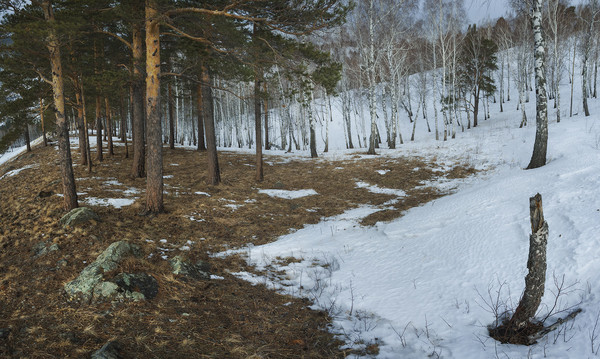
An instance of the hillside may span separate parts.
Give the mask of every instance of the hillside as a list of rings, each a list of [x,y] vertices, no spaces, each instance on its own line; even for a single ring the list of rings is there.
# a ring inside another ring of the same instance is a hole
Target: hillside
[[[253,157],[242,153],[224,151],[220,154],[224,183],[216,187],[204,185],[205,154],[182,148],[165,151],[165,200],[167,213],[154,217],[141,216],[145,180],[132,180],[127,176],[131,159],[124,159],[124,147],[117,145],[115,157],[109,157],[90,174],[81,166],[75,165],[80,204],[90,206],[100,217],[100,221],[78,227],[63,228],[59,222],[62,215],[59,176],[55,148],[37,145],[31,153],[24,154],[0,166],[0,247],[0,329],[0,354],[11,357],[85,357],[111,339],[120,343],[123,357],[179,358],[184,357],[249,358],[342,357],[349,353],[324,329],[330,325],[328,314],[308,309],[310,302],[275,293],[264,285],[254,286],[230,273],[252,270],[239,257],[215,258],[208,255],[227,249],[267,243],[290,231],[361,206],[385,206],[386,210],[365,218],[365,225],[400,216],[406,209],[439,197],[443,192],[421,183],[466,177],[474,172],[470,167],[452,166],[440,173],[434,161],[415,157],[365,157],[359,153],[340,155],[338,159],[310,161],[300,156],[267,156],[266,181],[259,185],[253,181]],[[126,260],[115,272],[148,273],[158,281],[158,294],[154,299],[137,302],[86,302],[70,301],[63,288],[112,243],[123,239],[141,246],[144,256],[141,261]],[[172,273],[167,260],[179,254],[192,261],[205,260],[211,267],[211,279],[196,281]],[[390,203],[397,193],[381,193],[357,186],[357,181],[406,193],[403,199]],[[79,155],[75,147],[72,154],[77,163]],[[314,190],[317,194],[305,196],[307,189]]]

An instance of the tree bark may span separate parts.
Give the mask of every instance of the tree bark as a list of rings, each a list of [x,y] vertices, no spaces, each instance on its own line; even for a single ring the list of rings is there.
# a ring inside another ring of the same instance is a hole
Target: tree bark
[[[76,118],[78,132],[79,144],[79,150],[81,158],[81,163],[83,166],[87,166],[87,142],[86,144],[87,137],[85,131],[85,127],[83,117],[83,107],[81,99],[81,88],[75,89],[76,93],[76,102],[77,120]]]
[[[202,99],[204,115],[203,114],[206,139],[208,168],[207,169],[207,183],[210,185],[217,185],[221,182],[216,143],[216,138],[214,122],[214,114],[212,90],[211,78],[207,68],[203,68],[201,79],[202,77],[203,94]]]
[[[546,90],[545,67],[545,41],[543,36],[542,21],[542,0],[535,0],[532,19],[532,24],[534,36],[534,47],[536,91],[536,135],[532,157],[527,169],[534,169],[545,165],[546,161],[548,134],[547,99]]]
[[[97,151],[97,155],[96,159],[100,162],[104,161],[103,160],[102,139],[102,128],[101,109],[102,107],[101,102],[101,98],[98,94],[95,97],[95,113],[96,129]]]
[[[530,243],[528,260],[527,265],[529,271],[525,279],[525,289],[520,302],[513,316],[509,322],[513,329],[518,330],[524,328],[535,315],[544,293],[546,269],[546,250],[548,235],[548,225],[543,216],[542,201],[541,195],[539,193],[530,198],[530,216],[532,231],[530,238]]]
[[[265,140],[264,147],[265,145],[265,150],[270,150],[269,131],[269,122],[268,107],[269,105],[267,97],[268,91],[267,84],[265,81],[263,84],[264,96],[263,100],[264,114],[264,124]]]
[[[47,138],[45,130],[44,108],[43,104],[43,100],[41,97],[39,101],[40,103],[40,107],[39,109],[40,113],[41,131],[42,129],[43,142],[44,146],[47,146],[48,144]]]
[[[169,145],[170,149],[175,149],[175,128],[174,123],[175,111],[173,97],[172,83],[169,81],[167,85],[168,99],[168,105],[169,127]]]
[[[24,132],[26,144],[26,151],[28,152],[32,152],[30,140],[29,125],[30,124],[26,123]]]
[[[141,24],[134,24],[132,34],[133,74],[132,97],[132,131],[133,153],[133,158],[131,174],[132,178],[143,178],[145,175],[145,124],[143,82],[143,69],[144,61],[142,29]]]
[[[148,150],[146,162],[147,177],[146,186],[146,212],[150,214],[156,214],[164,211],[163,200],[162,136],[160,99],[160,62],[159,17],[157,0],[146,0],[146,17],[145,21],[146,33],[146,96],[147,140]]]
[[[86,105],[84,88],[83,81],[83,77],[81,77],[80,82],[81,93],[82,107],[83,117],[84,129],[86,140],[86,151],[87,163],[88,173],[92,173],[92,163],[90,143],[89,127],[88,124],[86,110]]]
[[[52,75],[52,85],[58,137],[59,159],[63,188],[63,205],[65,210],[68,211],[78,207],[77,196],[74,176],[73,171],[69,139],[68,126],[65,116],[65,105],[63,75],[61,60],[60,47],[56,32],[53,26],[55,21],[52,7],[49,0],[44,0],[41,5],[43,9],[45,20],[51,25],[47,40],[47,46],[50,56]]]
[[[108,152],[110,156],[114,156],[113,141],[113,137],[112,116],[108,97],[105,97],[105,104],[106,118],[107,128],[105,134],[107,134],[108,138]]]
[[[260,77],[257,70],[255,74],[254,85],[254,106],[255,128],[256,159],[256,171],[255,180],[258,182],[262,182],[264,178],[263,169],[263,163],[261,123],[261,116],[262,118],[261,109],[261,99],[260,88],[261,84]]]
[[[203,94],[203,87],[201,81],[197,85],[197,128],[198,126],[197,133],[198,140],[197,145],[197,150],[202,151],[206,151],[205,138],[203,118],[204,117]]]

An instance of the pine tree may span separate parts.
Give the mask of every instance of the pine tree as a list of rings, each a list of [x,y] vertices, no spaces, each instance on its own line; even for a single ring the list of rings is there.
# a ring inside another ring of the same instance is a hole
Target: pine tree
[[[493,71],[497,70],[497,45],[491,40],[486,38],[482,31],[478,31],[476,25],[469,26],[469,28],[461,46],[460,56],[458,59],[458,86],[463,92],[473,97],[473,125],[475,128],[478,124],[479,101],[483,95],[488,96],[496,91],[495,81],[491,75]]]

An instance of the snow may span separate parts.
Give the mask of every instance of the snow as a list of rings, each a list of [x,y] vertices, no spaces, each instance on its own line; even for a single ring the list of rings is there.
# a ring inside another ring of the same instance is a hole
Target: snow
[[[360,182],[356,182],[356,187],[358,188],[362,188],[366,189],[370,192],[379,194],[383,194],[394,195],[400,197],[402,197],[406,195],[405,191],[395,189],[383,188],[376,185],[370,185],[369,183],[358,181]]]
[[[262,189],[257,192],[263,194],[273,197],[287,199],[295,199],[318,194],[315,190],[311,189],[295,190],[268,189]]]
[[[83,200],[89,205],[104,206],[111,206],[116,208],[120,208],[126,206],[132,205],[135,201],[135,199],[127,198],[104,198],[88,197]]]
[[[30,164],[32,165],[27,165],[21,168],[9,171],[0,177],[0,180],[5,179],[3,178],[11,177],[16,175],[22,171],[27,169],[36,168],[40,166],[36,164]]]
[[[403,145],[400,151],[380,149],[381,156],[412,155],[436,159],[445,169],[464,160],[484,172],[464,180],[447,180],[440,178],[422,184],[455,193],[409,210],[400,219],[368,227],[360,226],[360,220],[386,206],[362,206],[280,237],[276,242],[222,253],[244,253],[249,263],[268,271],[266,277],[247,272],[231,273],[241,278],[293,295],[312,299],[315,308],[327,310],[334,319],[333,331],[352,348],[378,343],[380,351],[376,358],[589,358],[597,356],[591,349],[592,337],[600,335],[600,329],[594,325],[600,313],[600,194],[597,187],[600,180],[600,104],[593,101],[592,118],[563,116],[561,124],[554,121],[554,111],[550,111],[548,162],[546,166],[533,170],[524,170],[531,156],[535,134],[535,123],[519,130],[519,112],[514,108],[499,114],[496,104],[491,110],[491,120],[481,121],[479,127],[457,134],[457,139],[444,142],[427,139]],[[493,308],[514,310],[522,294],[529,246],[529,197],[542,193],[544,214],[550,230],[547,252],[548,267],[545,294],[537,317],[543,318],[553,306],[556,292],[562,287],[558,303],[560,313],[551,315],[546,324],[550,324],[576,306],[584,310],[576,318],[530,347],[502,344],[489,338],[486,327],[494,322]],[[357,181],[357,186],[371,191],[402,196],[404,192]],[[533,102],[526,105],[529,118],[535,118]],[[295,257],[301,261],[280,261],[286,257]]]
[[[3,165],[5,163],[9,162],[27,151],[27,147],[28,146],[24,145],[23,146],[16,148],[9,149],[3,153],[0,154],[0,165]],[[31,147],[38,145],[42,143],[43,139],[44,138],[40,137],[31,142]]]

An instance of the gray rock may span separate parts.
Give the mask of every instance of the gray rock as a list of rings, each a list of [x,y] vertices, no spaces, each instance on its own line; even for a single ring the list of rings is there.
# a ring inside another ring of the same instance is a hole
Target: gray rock
[[[273,187],[276,189],[284,189],[285,187],[285,186],[281,181],[277,181],[274,185]]]
[[[60,219],[60,224],[64,227],[71,226],[71,227],[86,223],[92,220],[99,221],[100,217],[88,207],[80,207],[72,210]]]
[[[11,330],[10,328],[0,328],[0,339],[4,339],[8,338],[9,334],[10,334]]]
[[[93,289],[93,297],[99,299],[116,299],[119,293],[119,286],[112,282],[108,282],[102,281],[96,285]]]
[[[118,342],[114,341],[109,341],[98,350],[91,355],[91,359],[120,359],[124,358],[119,354],[119,348],[120,346]]]
[[[210,265],[206,262],[200,260],[193,264],[186,261],[180,256],[177,256],[168,261],[171,266],[173,274],[186,276],[195,279],[210,279]]]
[[[95,291],[95,287],[103,281],[103,276],[105,272],[111,271],[116,269],[118,265],[125,257],[133,255],[139,258],[140,254],[139,247],[128,242],[124,241],[120,241],[111,244],[103,253],[98,256],[96,260],[85,268],[76,279],[65,284],[64,288],[67,294],[72,298],[79,296],[88,302],[98,290],[102,293],[108,290],[112,286],[104,287],[104,286]]]
[[[47,244],[50,242],[48,241],[44,242],[41,242],[37,244],[33,247],[34,257],[35,258],[37,258],[47,254],[50,252],[56,251],[60,250],[60,248],[57,244],[53,244],[49,246]]]

